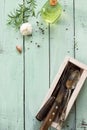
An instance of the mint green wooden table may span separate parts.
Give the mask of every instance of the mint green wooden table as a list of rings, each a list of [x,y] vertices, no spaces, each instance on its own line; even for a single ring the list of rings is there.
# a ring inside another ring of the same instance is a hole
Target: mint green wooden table
[[[33,27],[33,33],[32,37],[27,37],[23,38],[18,31],[16,32],[11,28],[6,25],[6,21],[8,13],[17,7],[18,3],[22,3],[22,0],[2,0],[0,3],[0,130],[39,130],[40,124],[35,118],[35,116],[54,78],[58,70],[64,59],[68,55],[74,57],[83,63],[87,64],[87,0],[78,1],[80,0],[59,0],[63,8],[63,12],[60,20],[58,23],[51,25],[46,24],[41,18],[35,19],[36,18],[29,19]],[[71,111],[63,129],[64,130],[87,130],[87,80],[81,91],[76,102]],[[22,45],[23,49],[22,55],[18,53],[15,48],[17,44]],[[37,0],[38,4],[37,13],[45,2],[45,0]],[[44,34],[39,28],[40,27],[44,29]],[[37,21],[39,21],[39,25],[37,25]]]

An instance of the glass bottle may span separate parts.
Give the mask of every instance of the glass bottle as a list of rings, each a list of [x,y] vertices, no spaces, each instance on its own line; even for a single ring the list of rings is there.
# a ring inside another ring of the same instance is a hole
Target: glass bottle
[[[61,6],[57,0],[48,0],[44,5],[41,10],[41,15],[44,20],[49,23],[53,23],[58,20],[60,16],[62,11],[62,7]]]

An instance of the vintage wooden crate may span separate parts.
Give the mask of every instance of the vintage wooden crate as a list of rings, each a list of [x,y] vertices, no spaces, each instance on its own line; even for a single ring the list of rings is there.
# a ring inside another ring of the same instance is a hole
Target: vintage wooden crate
[[[64,121],[65,121],[74,103],[80,91],[87,76],[87,65],[84,64],[71,57],[66,57],[57,74],[54,80],[53,81],[53,82],[45,98],[41,107],[40,106],[40,110],[46,102],[50,97],[52,93],[55,88],[55,87],[57,84],[64,70],[64,69],[68,63],[74,64],[76,66],[80,68],[81,74],[79,79],[73,92],[67,104],[67,105]],[[53,122],[52,122],[51,126],[57,129],[58,130],[62,129],[61,128],[61,127],[57,120]]]

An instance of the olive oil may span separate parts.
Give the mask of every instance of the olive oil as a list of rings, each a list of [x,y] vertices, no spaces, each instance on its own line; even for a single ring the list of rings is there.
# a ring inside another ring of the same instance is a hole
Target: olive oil
[[[59,19],[61,15],[62,9],[62,8],[58,1],[56,0],[48,0],[44,5],[41,10],[41,15],[44,20],[49,23],[53,23]]]

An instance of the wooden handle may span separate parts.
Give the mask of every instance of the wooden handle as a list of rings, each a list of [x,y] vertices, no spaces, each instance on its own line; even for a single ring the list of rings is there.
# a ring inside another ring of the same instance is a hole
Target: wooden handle
[[[55,97],[51,96],[53,97],[50,97],[44,105],[40,110],[36,116],[36,119],[40,121],[41,121],[45,118],[53,104],[55,100]]]
[[[58,103],[55,101],[48,114],[42,124],[40,128],[40,130],[48,130],[49,126],[51,126],[51,125],[55,118],[58,111]]]

